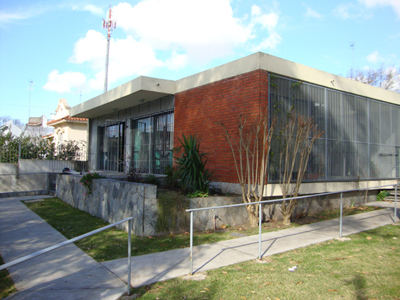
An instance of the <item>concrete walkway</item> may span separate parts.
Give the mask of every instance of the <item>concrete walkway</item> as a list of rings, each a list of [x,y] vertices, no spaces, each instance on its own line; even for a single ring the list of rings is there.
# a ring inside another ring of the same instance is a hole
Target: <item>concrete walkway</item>
[[[147,255],[132,257],[131,285],[135,287],[169,279],[189,274],[189,262],[190,250],[186,248]],[[259,247],[259,235],[234,239],[211,244],[203,245],[194,247],[193,256],[194,272],[196,273],[259,258],[258,257]],[[326,241],[338,237],[340,232],[339,219],[326,221],[278,231],[262,234],[262,251],[263,257]],[[342,235],[344,236],[394,223],[393,208],[386,208],[381,210],[345,217],[343,219]],[[126,260],[122,259],[101,263],[123,280],[127,281],[127,269]],[[380,201],[368,204],[372,206],[383,205]],[[384,203],[387,207],[394,207],[389,203]]]
[[[118,299],[126,290],[127,272],[127,259],[120,259],[99,264],[74,245],[69,245],[10,268],[9,271],[19,291],[9,299]],[[44,196],[0,199],[0,253],[6,263],[44,248],[66,240],[64,237],[27,208],[19,201],[35,198],[40,199]],[[189,249],[185,248],[147,255],[132,257],[131,285],[136,287],[185,275],[189,273]],[[331,220],[263,234],[262,239],[262,252],[264,257],[332,239],[339,236],[339,219]],[[194,247],[194,269],[195,273],[255,259],[258,255],[258,236],[250,236],[221,242]],[[386,225],[394,222],[393,208],[394,204],[386,203],[383,204],[390,207],[382,210],[346,217],[343,223],[343,236],[348,235]],[[383,205],[380,201],[369,205]]]
[[[118,299],[126,290],[126,284],[113,274],[73,244],[63,247],[14,266],[8,269],[18,291],[6,299],[107,299]],[[3,259],[6,263],[67,240],[64,236],[54,229],[23,204],[20,200],[29,200],[46,198],[46,196],[30,196],[32,197],[0,198],[0,252]]]

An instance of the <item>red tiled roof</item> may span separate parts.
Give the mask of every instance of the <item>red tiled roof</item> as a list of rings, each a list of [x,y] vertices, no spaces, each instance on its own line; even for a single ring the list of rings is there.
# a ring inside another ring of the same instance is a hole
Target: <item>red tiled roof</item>
[[[47,123],[47,125],[51,125],[52,124],[57,123],[64,120],[64,121],[69,122],[86,123],[87,123],[87,118],[82,118],[66,116],[64,117],[56,120],[52,120]]]

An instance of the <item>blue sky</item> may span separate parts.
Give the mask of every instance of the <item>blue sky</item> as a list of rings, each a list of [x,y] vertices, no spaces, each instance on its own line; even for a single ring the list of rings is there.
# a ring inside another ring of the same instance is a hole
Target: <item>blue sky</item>
[[[245,56],[260,51],[331,73],[346,76],[350,68],[377,68],[383,64],[400,66],[400,0],[377,0],[331,1],[309,0],[300,1],[196,0],[152,0],[119,2],[115,1],[34,1],[0,0],[0,116],[8,115],[27,123],[28,117],[50,116],[55,110],[60,98],[66,98],[71,107],[103,93],[107,33],[102,24],[111,3],[117,26],[112,35],[110,50],[109,90],[141,75],[159,78],[175,80]],[[29,81],[33,81],[31,90]]]

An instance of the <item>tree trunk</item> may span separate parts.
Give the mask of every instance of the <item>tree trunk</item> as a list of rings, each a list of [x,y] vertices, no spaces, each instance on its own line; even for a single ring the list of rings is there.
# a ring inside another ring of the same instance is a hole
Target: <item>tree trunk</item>
[[[292,214],[283,214],[282,212],[283,216],[283,222],[282,220],[283,225],[290,225],[291,223],[290,219],[291,215]]]
[[[251,227],[255,227],[258,226],[259,222],[259,212],[258,205],[247,205],[246,208],[248,212],[250,225]]]

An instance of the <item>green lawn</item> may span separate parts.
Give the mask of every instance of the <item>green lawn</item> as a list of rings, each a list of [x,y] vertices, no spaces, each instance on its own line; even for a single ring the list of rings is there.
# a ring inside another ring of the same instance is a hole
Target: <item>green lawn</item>
[[[341,242],[333,240],[273,256],[265,257],[263,263],[253,261],[234,265],[206,272],[206,279],[202,281],[189,281],[179,278],[157,283],[137,289],[132,289],[132,294],[136,294],[138,299],[214,299],[218,300],[241,299],[357,299],[400,299],[400,227],[398,223],[350,236],[352,241]],[[294,266],[298,267],[293,273],[288,270]]]
[[[11,278],[7,270],[4,270],[0,271],[0,299],[2,299],[13,293],[17,292],[16,291],[13,280]],[[0,257],[0,265],[2,265],[5,263],[4,262],[1,256]]]

